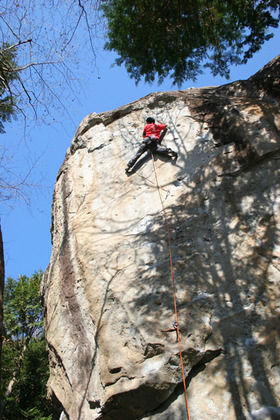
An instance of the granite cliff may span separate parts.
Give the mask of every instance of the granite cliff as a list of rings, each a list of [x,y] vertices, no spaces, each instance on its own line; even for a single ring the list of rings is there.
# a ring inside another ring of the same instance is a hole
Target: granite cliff
[[[280,257],[280,113],[280,55],[249,79],[222,86],[154,93],[113,111],[88,115],[79,127],[58,174],[53,197],[52,220],[52,256],[42,286],[46,335],[50,362],[49,395],[60,419],[167,419],[186,419],[186,412],[177,339],[173,326],[175,320],[166,225],[155,177],[156,172],[169,225],[180,333],[190,412],[192,420],[279,418],[280,372],[279,343],[280,307],[279,303]],[[143,126],[146,116],[152,116],[166,122],[169,127],[164,143],[178,152],[177,161],[159,157],[144,156],[137,164],[134,172],[128,177],[125,173],[126,163],[135,153],[141,140]]]

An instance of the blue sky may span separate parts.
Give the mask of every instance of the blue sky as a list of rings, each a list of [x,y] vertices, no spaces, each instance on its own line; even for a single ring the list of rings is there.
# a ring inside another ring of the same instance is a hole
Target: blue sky
[[[141,83],[137,86],[128,76],[123,67],[110,67],[115,58],[114,53],[104,52],[97,57],[97,69],[82,81],[84,91],[79,94],[79,101],[72,103],[69,109],[71,119],[66,117],[61,121],[54,122],[53,126],[47,126],[41,125],[30,132],[27,138],[23,138],[23,130],[19,123],[15,122],[9,123],[6,127],[6,134],[0,136],[0,144],[14,151],[16,170],[25,174],[31,164],[40,158],[33,171],[35,179],[40,180],[40,187],[31,196],[31,202],[28,206],[24,201],[19,201],[13,210],[5,206],[1,206],[1,222],[4,244],[6,277],[17,278],[19,274],[30,276],[39,269],[45,270],[49,262],[51,254],[51,241],[50,230],[52,197],[56,176],[60,167],[63,162],[66,151],[69,146],[77,128],[83,118],[90,113],[94,112],[98,113],[111,110],[136,100],[152,92],[172,90],[176,89],[169,80],[160,86],[156,84],[148,85]],[[278,29],[274,38],[265,44],[260,52],[244,66],[235,67],[231,68],[231,79],[228,81],[219,77],[214,78],[208,74],[201,75],[196,83],[187,81],[181,88],[186,89],[190,87],[216,86],[237,80],[248,78],[259,70],[279,53],[280,32]]]

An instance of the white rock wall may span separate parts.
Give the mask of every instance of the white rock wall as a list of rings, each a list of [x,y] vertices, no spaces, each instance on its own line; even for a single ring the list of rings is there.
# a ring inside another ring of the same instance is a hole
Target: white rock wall
[[[280,225],[279,214],[280,206],[279,181],[280,177],[279,94],[279,57],[260,73],[246,82],[238,82],[221,87],[152,94],[117,110],[97,115],[92,113],[81,123],[58,175],[54,193],[52,230],[53,248],[50,264],[45,276],[42,291],[44,298],[46,334],[50,358],[49,392],[59,412],[63,409],[65,419],[186,419],[186,413],[176,331],[170,331],[175,318],[166,225],[155,177],[156,170],[169,223],[181,339],[191,418],[195,420],[252,418],[257,411],[279,406],[279,335]],[[177,162],[155,156],[155,168],[149,155],[140,160],[132,174],[127,176],[124,170],[140,144],[145,118],[150,115],[166,122],[169,127],[164,143],[178,152]]]

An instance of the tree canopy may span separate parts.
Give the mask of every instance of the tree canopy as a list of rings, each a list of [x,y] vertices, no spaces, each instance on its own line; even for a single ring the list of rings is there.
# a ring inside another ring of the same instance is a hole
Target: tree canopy
[[[31,277],[23,276],[19,276],[18,281],[8,277],[5,285],[4,294],[4,336],[8,339],[23,343],[30,340],[34,335],[39,336],[42,334],[43,327],[42,306],[39,291],[43,273],[41,271],[35,274]]]
[[[218,75],[229,78],[231,65],[245,64],[261,47],[263,43],[272,37],[271,28],[277,28],[279,24],[280,12],[279,0],[143,0],[139,1],[127,0],[110,0],[103,2],[102,9],[108,22],[108,39],[105,49],[116,51],[119,55],[115,63],[119,65],[124,64],[130,76],[138,82],[143,78],[147,82],[153,82],[157,75],[161,83],[169,74],[175,84],[181,85],[187,79],[193,80],[208,67],[214,76]]]
[[[44,337],[42,308],[40,296],[40,284],[43,273],[41,271],[34,273],[33,277],[21,276],[16,280],[8,277],[4,291],[4,319],[3,352],[2,363],[3,381],[1,389],[1,400],[0,417],[4,419],[32,418],[36,419],[45,418],[49,415],[49,408],[46,401],[46,384],[48,377],[48,361],[46,349],[46,343]]]
[[[16,50],[17,49],[6,43],[3,43],[0,49],[0,133],[4,133],[4,123],[10,120],[15,110],[14,105],[15,107],[14,99],[9,87],[11,82],[16,79],[17,75],[15,69],[17,66],[15,58],[16,58]]]

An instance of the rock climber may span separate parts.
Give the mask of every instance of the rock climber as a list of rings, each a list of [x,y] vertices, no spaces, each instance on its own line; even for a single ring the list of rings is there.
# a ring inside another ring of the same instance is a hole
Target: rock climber
[[[158,125],[155,123],[155,119],[149,116],[146,120],[146,124],[143,131],[143,137],[144,139],[134,158],[129,161],[125,170],[126,173],[129,173],[129,171],[135,164],[142,154],[148,150],[152,151],[152,153],[157,153],[166,156],[170,158],[173,157],[177,160],[177,153],[169,148],[164,147],[160,145],[164,136],[167,131],[167,125],[159,121]]]

